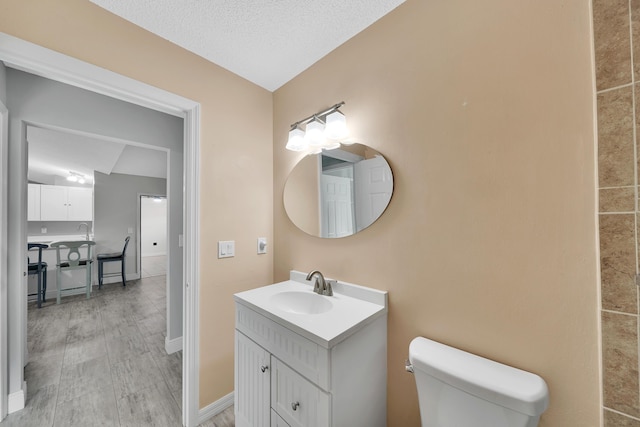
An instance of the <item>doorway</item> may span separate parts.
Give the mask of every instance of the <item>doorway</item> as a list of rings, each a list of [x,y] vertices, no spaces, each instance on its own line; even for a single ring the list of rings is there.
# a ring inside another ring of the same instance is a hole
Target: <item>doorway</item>
[[[166,275],[167,271],[167,201],[165,196],[159,195],[140,195],[139,200],[139,227],[140,233],[138,254],[140,254],[139,269],[141,278],[146,278]]]
[[[183,422],[187,427],[197,425],[199,412],[198,397],[198,380],[199,256],[198,252],[199,218],[199,192],[200,106],[196,102],[36,45],[5,34],[0,34],[0,59],[8,66],[137,105],[176,116],[184,119],[184,161],[179,163],[184,167],[184,223],[181,233],[174,233],[180,242],[179,246],[184,255],[184,273],[176,291],[183,302],[180,308],[184,314],[183,335],[179,345],[184,349],[184,377],[182,402]],[[15,314],[2,311],[0,325],[9,324],[6,335],[0,328],[0,342],[4,346],[0,351],[6,351],[5,340],[15,341],[8,356],[8,368],[0,373],[0,381],[4,383],[9,379],[9,390],[5,390],[0,398],[5,401],[9,392],[9,408],[19,409],[24,406],[26,387],[23,383],[22,360],[25,352],[20,344],[26,325],[22,314],[26,309],[26,301],[19,290],[10,288],[2,281],[0,291],[0,304],[14,307]],[[22,171],[18,163],[24,162],[24,154],[16,152],[17,166],[6,182],[16,190],[9,195],[12,203],[3,204],[14,207],[8,212],[0,211],[0,224],[15,222],[15,232],[7,234],[9,253],[21,253],[22,242],[19,218],[26,218],[26,188],[22,192]],[[19,283],[26,263],[21,257],[9,257],[7,269],[9,279]],[[4,144],[0,149],[5,153],[7,148]],[[8,193],[3,191],[3,198]]]

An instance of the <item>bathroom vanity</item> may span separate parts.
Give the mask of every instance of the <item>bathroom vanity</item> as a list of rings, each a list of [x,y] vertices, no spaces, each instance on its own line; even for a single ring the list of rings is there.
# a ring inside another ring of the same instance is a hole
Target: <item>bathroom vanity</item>
[[[345,426],[386,426],[387,298],[386,292],[338,281],[333,287],[333,296],[319,295],[313,292],[313,283],[306,281],[304,273],[291,271],[290,280],[236,294],[235,371],[235,426],[240,427],[280,426],[284,427]]]

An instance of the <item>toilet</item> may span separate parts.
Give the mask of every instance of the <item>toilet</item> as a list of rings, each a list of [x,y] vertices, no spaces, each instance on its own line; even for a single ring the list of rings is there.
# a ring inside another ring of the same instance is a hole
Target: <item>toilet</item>
[[[418,394],[422,427],[537,427],[540,416],[548,408],[548,389],[544,380],[535,374],[515,368],[418,336],[410,342],[408,370],[414,373]]]

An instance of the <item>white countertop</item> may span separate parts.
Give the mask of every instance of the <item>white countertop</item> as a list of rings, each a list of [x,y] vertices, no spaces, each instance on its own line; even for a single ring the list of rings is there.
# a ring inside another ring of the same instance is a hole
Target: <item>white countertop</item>
[[[235,294],[234,298],[237,303],[247,306],[268,318],[324,347],[329,348],[340,342],[375,319],[387,314],[387,292],[377,290],[343,282],[339,282],[334,288],[334,296],[323,296],[331,301],[332,307],[329,311],[317,314],[300,314],[282,310],[274,304],[271,297],[279,293],[293,291],[313,293],[313,288],[310,282],[304,280],[304,273],[292,272],[291,277],[296,279],[278,283]]]
[[[82,241],[86,240],[86,234],[75,234],[73,235],[46,235],[28,236],[27,240],[29,244],[30,243],[37,243],[50,244],[57,241]],[[89,235],[90,239],[93,238],[93,235]]]

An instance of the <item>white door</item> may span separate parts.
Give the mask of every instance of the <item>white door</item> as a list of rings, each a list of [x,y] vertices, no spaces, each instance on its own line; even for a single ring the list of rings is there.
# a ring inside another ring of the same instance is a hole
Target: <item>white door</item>
[[[235,427],[268,427],[270,423],[270,354],[265,350],[241,333],[236,330],[235,347],[235,388],[234,399]]]
[[[67,203],[67,219],[70,221],[92,221],[93,217],[93,194],[92,189],[88,188],[74,187],[67,187],[68,192]]]
[[[371,225],[383,212],[390,201],[393,190],[393,185],[391,169],[384,158],[377,156],[373,158],[360,161],[355,164],[354,172],[355,176],[356,220],[356,224],[357,232]]]
[[[43,185],[41,187],[41,220],[46,221],[48,220],[53,221],[67,221],[67,188],[63,186]]]
[[[322,174],[320,178],[321,190],[320,198],[321,220],[321,236],[334,238],[352,235],[354,231],[353,200],[351,186],[351,179],[347,178]]]

